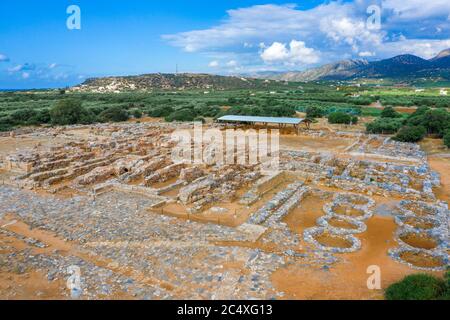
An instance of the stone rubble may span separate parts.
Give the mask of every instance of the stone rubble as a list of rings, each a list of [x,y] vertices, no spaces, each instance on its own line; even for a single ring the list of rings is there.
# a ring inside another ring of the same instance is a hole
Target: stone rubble
[[[12,215],[29,226],[50,232],[77,249],[69,255],[58,250],[42,253],[33,250],[51,250],[51,245],[9,230],[7,226],[0,228],[0,271],[24,273],[31,268],[45,273],[48,280],[67,279],[69,266],[80,266],[82,273],[82,298],[95,299],[127,296],[142,299],[274,299],[282,297],[284,293],[275,291],[270,279],[274,271],[291,263],[305,267],[320,265],[327,271],[330,265],[340,260],[334,254],[359,251],[362,242],[356,237],[367,230],[366,220],[373,216],[374,196],[402,197],[395,219],[400,228],[394,236],[400,246],[388,252],[392,258],[413,268],[424,270],[442,270],[449,262],[448,220],[449,214],[447,204],[437,201],[432,189],[440,184],[440,175],[430,169],[425,153],[416,145],[400,143],[384,137],[342,132],[304,132],[306,136],[331,139],[358,139],[344,151],[352,157],[339,157],[333,153],[280,150],[280,171],[273,173],[263,173],[260,165],[218,165],[212,157],[206,165],[172,161],[171,153],[175,144],[170,135],[177,129],[192,129],[192,124],[152,123],[125,123],[18,130],[15,135],[34,138],[53,137],[67,142],[21,150],[0,159],[0,167],[4,173],[0,187],[0,220]],[[301,237],[283,221],[309,194],[330,195],[323,209],[325,214],[317,220],[317,227],[306,229]],[[226,206],[230,203],[244,209],[256,207],[238,226],[232,227],[210,222],[200,223],[188,219],[208,213],[221,217],[230,215],[234,211]],[[404,252],[425,253],[442,261],[443,267],[421,268],[400,259]],[[436,248],[429,250],[411,247],[401,239],[407,233],[425,233],[438,242]],[[316,240],[325,232],[349,243],[349,247],[327,247]],[[165,215],[165,205],[176,205],[186,212],[187,220]],[[411,216],[419,223],[433,226],[425,230],[416,228],[410,221]],[[28,247],[19,250],[12,245],[12,239],[25,243]],[[272,198],[261,205],[254,205],[270,192]],[[349,228],[332,226],[335,221],[348,224]],[[60,193],[67,192],[67,197],[55,196]],[[254,248],[237,243],[254,244]],[[339,192],[323,191],[337,188]],[[207,151],[213,145],[205,145]]]

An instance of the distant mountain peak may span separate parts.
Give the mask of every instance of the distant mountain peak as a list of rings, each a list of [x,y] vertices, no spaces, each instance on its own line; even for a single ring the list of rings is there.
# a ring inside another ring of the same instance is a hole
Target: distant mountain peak
[[[448,78],[450,73],[450,49],[442,51],[435,59],[427,60],[411,54],[405,54],[382,60],[369,62],[363,59],[354,59],[344,60],[299,72],[287,72],[274,75],[260,76],[262,78],[266,78],[279,80],[300,81],[333,80],[349,80],[363,78],[410,78],[433,77],[441,77]]]
[[[431,61],[440,60],[438,59],[444,58],[450,56],[450,48],[448,49],[446,49],[442,51],[435,57],[431,59]]]
[[[422,63],[426,61],[426,60],[417,56],[410,54],[402,54],[404,55],[399,55],[389,59],[382,60],[382,61],[389,62],[394,62],[402,64],[411,64]]]

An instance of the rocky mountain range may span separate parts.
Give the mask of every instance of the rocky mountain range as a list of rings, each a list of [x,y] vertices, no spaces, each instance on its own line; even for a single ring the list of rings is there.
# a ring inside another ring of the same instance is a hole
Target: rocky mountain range
[[[269,79],[291,81],[341,80],[350,80],[364,78],[390,78],[394,79],[399,78],[441,77],[446,79],[450,79],[450,48],[441,52],[435,57],[429,60],[424,59],[410,54],[401,55],[388,59],[370,62],[366,60],[345,60],[300,72],[291,72],[254,75],[262,78]]]
[[[375,79],[379,78],[400,79],[411,79],[429,77],[438,77],[450,80],[450,48],[441,52],[434,58],[428,60],[409,54],[401,55],[388,59],[370,62],[364,59],[352,60],[345,60],[300,72],[267,72],[242,76],[222,76],[218,75],[185,73],[179,74],[165,74],[159,73],[134,76],[125,76],[94,78],[88,79],[81,84],[69,89],[75,92],[122,92],[140,90],[144,91],[153,90],[216,90],[257,88],[263,84],[263,79],[290,81],[344,80],[362,79],[366,78]]]

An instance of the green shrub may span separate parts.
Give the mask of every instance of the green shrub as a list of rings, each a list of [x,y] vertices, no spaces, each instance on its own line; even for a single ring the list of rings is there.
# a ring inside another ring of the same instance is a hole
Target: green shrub
[[[28,108],[24,109],[20,109],[16,111],[11,114],[11,118],[15,123],[16,124],[27,124],[32,118],[36,116],[37,112],[35,110]]]
[[[151,117],[166,117],[170,115],[170,114],[174,112],[174,109],[170,106],[160,106],[149,110],[147,114]]]
[[[445,291],[442,296],[442,299],[446,300],[450,300],[450,267],[447,267],[447,270],[444,276]]]
[[[137,119],[143,118],[142,117],[142,112],[138,109],[133,109],[131,112],[132,116]]]
[[[443,140],[445,145],[449,148],[450,148],[450,129],[448,129],[444,135]]]
[[[127,111],[121,107],[117,106],[116,106],[108,108],[99,115],[99,120],[103,122],[119,122],[126,121],[129,119],[129,115]]]
[[[401,128],[397,134],[393,139],[397,141],[404,142],[417,142],[423,139],[426,135],[426,129],[422,126],[405,126]]]
[[[311,106],[306,109],[306,114],[308,118],[321,118],[325,115],[325,111],[322,108],[314,106]]]
[[[10,131],[14,128],[9,124],[0,123],[0,132],[3,132]]]
[[[367,133],[376,134],[391,134],[395,133],[402,127],[403,123],[404,122],[398,119],[386,119],[388,118],[382,119],[380,118],[366,125],[366,127]]]
[[[417,274],[415,275],[411,275],[406,277],[402,280],[389,286],[385,292],[385,296],[387,300],[429,300],[442,299],[446,292],[446,285],[444,281],[429,275],[423,274]]]
[[[355,125],[358,124],[359,120],[360,119],[356,116],[353,116],[351,122],[354,126]]]
[[[50,111],[51,123],[58,125],[84,124],[93,123],[95,118],[92,113],[83,107],[81,102],[77,100],[69,99],[61,100]]]
[[[401,116],[401,114],[396,111],[395,110],[393,107],[388,107],[384,108],[380,115],[383,118],[400,118]]]
[[[192,121],[195,119],[195,115],[194,114],[191,110],[187,109],[183,109],[175,111],[165,118],[166,121],[171,122],[176,121],[187,122]]]
[[[101,113],[107,109],[107,106],[106,108],[104,107],[93,107],[89,109],[93,114],[97,116]]]
[[[332,124],[351,124],[352,122],[352,116],[348,114],[341,112],[334,112],[328,115],[328,122]]]
[[[434,110],[430,110],[424,113],[421,119],[421,123],[427,130],[428,134],[437,134],[442,136],[447,128],[450,128],[450,113],[445,110],[439,109]]]
[[[412,126],[416,126],[423,125],[423,120],[425,112],[426,113],[431,109],[427,107],[419,107],[418,109],[407,118],[407,124]]]
[[[52,122],[51,121],[50,109],[43,109],[39,111],[36,114],[30,121],[35,123],[38,124],[43,124]]]

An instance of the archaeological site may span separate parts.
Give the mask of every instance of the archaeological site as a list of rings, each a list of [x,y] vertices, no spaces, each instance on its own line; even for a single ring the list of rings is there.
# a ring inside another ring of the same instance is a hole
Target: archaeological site
[[[449,210],[441,172],[433,170],[426,153],[416,144],[397,142],[388,137],[357,132],[301,129],[298,134],[282,132],[279,138],[278,169],[270,171],[261,170],[262,162],[225,164],[216,162],[174,161],[173,150],[176,144],[172,133],[177,130],[193,131],[193,123],[127,122],[112,124],[77,125],[49,128],[19,129],[0,135],[0,296],[9,299],[349,299],[381,299],[384,293],[367,285],[371,267],[379,266],[382,288],[418,271],[441,276],[449,264]],[[211,123],[204,126],[225,132],[225,124]],[[201,150],[215,147],[205,142]],[[76,280],[71,287],[67,281],[75,276]]]

